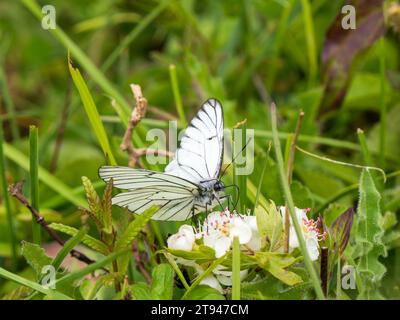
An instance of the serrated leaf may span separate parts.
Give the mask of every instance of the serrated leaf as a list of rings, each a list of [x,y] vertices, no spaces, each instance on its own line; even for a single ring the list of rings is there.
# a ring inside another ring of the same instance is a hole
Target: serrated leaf
[[[152,295],[153,299],[160,300],[171,300],[173,295],[174,271],[172,267],[168,264],[161,264],[156,266],[153,270],[152,275],[151,295]]]
[[[86,213],[91,217],[99,228],[100,231],[104,226],[104,220],[102,207],[100,198],[91,182],[87,177],[83,176],[82,177],[82,183],[84,187],[88,204],[89,206],[89,210],[84,212]]]
[[[107,233],[111,233],[112,231],[112,197],[113,179],[111,178],[107,183],[104,191],[102,200],[101,201],[101,205],[103,213],[103,220],[104,228]]]
[[[103,254],[103,255],[107,255],[109,252],[107,246],[102,242],[88,235],[85,235],[82,240],[82,244],[83,243],[94,250]],[[73,227],[68,226],[60,223],[53,223],[49,225],[49,227],[57,231],[67,234],[71,236],[75,236],[78,234],[79,230]]]
[[[374,184],[373,179],[369,171],[364,169],[361,174],[359,188],[360,195],[357,212],[357,231],[355,236],[357,247],[356,251],[358,260],[357,270],[362,282],[362,286],[359,290],[358,299],[377,299],[382,297],[379,291],[380,283],[386,271],[386,267],[379,262],[379,258],[386,255],[385,247],[382,240],[383,230],[381,223],[382,217],[380,209],[380,201],[381,197]]]
[[[129,247],[133,241],[142,229],[151,218],[156,211],[158,210],[158,206],[153,206],[141,214],[135,216],[135,220],[130,223],[123,233],[118,239],[115,246],[117,250],[123,249]]]
[[[23,256],[24,256],[28,263],[34,270],[38,278],[41,274],[43,267],[50,265],[51,265],[52,259],[46,255],[44,249],[39,246],[39,245],[23,241],[22,243],[21,252]]]

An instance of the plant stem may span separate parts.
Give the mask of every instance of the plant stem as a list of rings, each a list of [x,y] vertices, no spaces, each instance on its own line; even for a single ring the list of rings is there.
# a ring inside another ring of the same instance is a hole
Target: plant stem
[[[175,102],[180,121],[180,124],[184,126],[185,127],[187,126],[187,122],[185,116],[184,110],[179,88],[178,79],[177,77],[176,66],[172,64],[169,67],[170,78]]]
[[[30,126],[29,134],[30,150],[29,154],[30,160],[30,193],[31,203],[32,207],[39,211],[39,189],[38,168],[39,164],[38,143],[38,129],[34,125]],[[32,223],[33,243],[40,245],[41,241],[41,228],[39,224],[34,220],[32,215]]]
[[[1,187],[7,218],[8,227],[11,246],[12,262],[13,266],[13,270],[17,270],[17,240],[15,227],[15,223],[12,210],[11,208],[11,204],[9,196],[7,189],[6,166],[3,147],[4,136],[3,133],[3,124],[0,120],[0,171]]]
[[[298,117],[294,135],[288,139],[288,145],[290,141],[290,147],[288,152],[287,163],[287,178],[289,187],[291,186],[294,167],[295,154],[296,150],[296,146],[302,125],[302,121],[304,117],[304,112],[300,110]],[[284,230],[285,232],[285,248],[284,246],[285,254],[289,252],[290,227],[290,223],[289,210],[287,204],[285,207],[285,222],[284,220],[285,226]]]
[[[305,28],[304,31],[307,45],[307,49],[309,65],[309,84],[312,85],[316,79],[318,66],[317,59],[316,43],[315,42],[314,26],[312,13],[311,6],[308,0],[301,0],[304,24]]]
[[[297,236],[300,247],[304,260],[306,268],[310,276],[317,298],[322,300],[325,299],[322,289],[320,285],[319,278],[314,267],[312,262],[309,256],[306,245],[299,222],[295,213],[295,208],[293,200],[284,167],[284,163],[281,151],[280,141],[278,136],[277,123],[276,107],[274,103],[270,104],[271,122],[273,135],[273,139],[276,157],[279,173],[281,183],[292,220],[293,225]]]
[[[386,142],[387,112],[387,108],[385,96],[385,90],[386,92],[385,83],[385,71],[386,67],[385,50],[385,40],[383,36],[380,40],[380,81],[381,79],[380,94],[380,136],[379,145],[380,165],[383,169],[385,166],[385,160]]]
[[[364,132],[362,129],[358,128],[357,131],[358,138],[360,143],[362,153],[364,158],[365,164],[365,165],[370,166],[374,165],[373,164],[371,155],[368,148]]]
[[[322,247],[321,250],[321,256],[320,269],[321,287],[326,298],[328,294],[328,256],[329,252],[327,247]]]
[[[240,247],[239,240],[237,236],[235,236],[233,240],[232,261],[232,300],[240,300],[241,287],[240,274]]]

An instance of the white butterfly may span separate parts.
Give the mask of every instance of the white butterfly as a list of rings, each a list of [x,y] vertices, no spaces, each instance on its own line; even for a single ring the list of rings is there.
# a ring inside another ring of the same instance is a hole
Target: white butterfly
[[[112,166],[104,166],[100,168],[99,175],[106,183],[111,177],[115,187],[129,190],[115,196],[112,200],[113,204],[127,208],[138,215],[156,204],[160,209],[153,215],[152,219],[157,220],[183,221],[205,209],[212,209],[223,197],[224,184],[218,179],[222,164],[224,144],[223,132],[224,126],[222,105],[215,99],[209,99],[202,106],[196,116],[192,119],[181,140],[180,146],[177,150],[173,159],[167,166],[164,173],[142,169],[133,169],[128,167]]]

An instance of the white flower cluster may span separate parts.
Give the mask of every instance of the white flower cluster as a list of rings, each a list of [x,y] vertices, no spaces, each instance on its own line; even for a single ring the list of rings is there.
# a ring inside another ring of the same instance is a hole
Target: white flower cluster
[[[198,230],[189,225],[182,225],[177,233],[169,237],[167,241],[168,248],[177,250],[192,251],[196,241],[201,239],[204,245],[214,249],[216,258],[222,257],[227,252],[231,249],[234,237],[238,237],[239,243],[247,249],[255,252],[261,249],[262,243],[255,216],[235,214],[226,209],[223,211],[210,213]],[[308,209],[300,209],[296,208],[296,214],[302,227],[303,235],[307,245],[308,252],[312,260],[318,259],[319,253],[319,248],[318,241],[321,240],[321,236],[314,220],[307,218]],[[213,270],[213,274],[206,277],[200,284],[208,285],[222,292],[221,284],[227,286],[232,286],[231,278],[232,272],[224,270],[222,266],[219,266]],[[299,246],[298,240],[293,226],[291,221],[289,245],[291,250]],[[200,266],[193,261],[192,262],[178,257],[177,262],[187,266],[194,267],[196,271],[200,274],[205,271]],[[247,270],[242,270],[240,276],[244,279],[247,274]],[[285,210],[284,206],[279,208],[283,220]]]

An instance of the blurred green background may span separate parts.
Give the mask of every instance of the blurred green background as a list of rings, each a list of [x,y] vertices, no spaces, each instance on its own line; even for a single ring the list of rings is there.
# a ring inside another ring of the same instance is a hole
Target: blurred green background
[[[99,1],[38,1],[40,6],[50,4],[55,7],[57,24],[87,56],[133,107],[135,103],[128,85],[135,83],[140,85],[151,107],[145,120],[135,132],[144,142],[147,128],[165,127],[166,119],[179,119],[169,73],[172,64],[176,66],[180,94],[182,98],[186,120],[190,120],[203,101],[209,97],[216,97],[223,103],[227,129],[247,118],[247,128],[254,128],[256,137],[255,171],[247,179],[257,187],[265,161],[271,134],[268,110],[260,94],[265,91],[277,104],[283,145],[287,134],[293,132],[300,109],[305,112],[299,145],[306,150],[344,162],[382,167],[387,173],[399,171],[400,147],[400,110],[398,90],[400,86],[398,17],[400,12],[394,1],[350,1],[356,6],[357,29],[349,33],[337,25],[345,15],[340,13],[345,1],[314,0],[224,1],[152,1],[105,0]],[[79,188],[83,174],[98,182],[97,170],[105,161],[68,70],[67,49],[50,30],[45,30],[26,4],[33,1],[0,1],[1,112],[7,144],[28,155],[27,135],[30,123],[39,126],[39,145],[40,165],[71,188]],[[346,192],[346,187],[358,183],[360,170],[323,161],[297,152],[292,189],[297,206],[331,210],[333,217],[346,207],[355,205],[357,189]],[[118,149],[125,130],[111,104],[112,98],[72,53],[72,58],[81,71],[91,90],[119,164],[128,165],[127,155]],[[74,224],[80,223],[75,204],[63,200],[49,185],[41,182],[40,203],[48,220]],[[398,238],[393,244],[385,263],[388,268],[387,297],[399,297],[400,242]],[[383,212],[400,212],[400,192],[398,178],[394,177],[383,184],[379,182]],[[275,162],[270,158],[261,188],[263,196],[282,205],[283,199],[279,186]],[[8,181],[13,182],[28,178],[18,161],[24,158],[6,151],[9,162]],[[4,258],[9,255],[5,214],[3,208],[0,217],[0,253]],[[18,217],[18,238],[30,239],[29,215],[22,210]],[[357,133],[358,127],[364,131],[371,156],[369,164],[363,155]],[[250,187],[247,201],[250,208],[254,193]],[[339,195],[337,202],[328,207],[333,195]],[[103,65],[111,55],[114,59],[111,64]],[[0,264],[7,261],[0,257]]]

